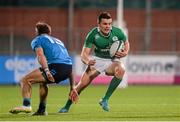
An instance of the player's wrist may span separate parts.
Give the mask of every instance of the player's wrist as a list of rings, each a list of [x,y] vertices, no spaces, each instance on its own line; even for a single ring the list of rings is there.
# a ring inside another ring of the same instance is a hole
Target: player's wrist
[[[71,86],[70,90],[73,91],[71,90],[75,90],[75,86]]]
[[[91,60],[82,61],[85,63],[83,64],[89,65],[90,61]]]

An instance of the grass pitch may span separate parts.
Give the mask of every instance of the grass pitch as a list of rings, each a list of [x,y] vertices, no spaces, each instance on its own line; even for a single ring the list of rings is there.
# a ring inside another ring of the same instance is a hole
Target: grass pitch
[[[19,86],[0,86],[0,121],[155,121],[180,121],[180,86],[130,86],[124,89],[119,88],[115,92],[111,98],[109,102],[110,107],[110,111],[106,112],[102,110],[98,103],[100,98],[103,96],[108,86],[89,86],[86,90],[81,93],[80,99],[78,103],[73,105],[70,110],[69,113],[65,114],[58,113],[58,111],[65,103],[67,99],[69,91],[69,87],[67,86],[58,85],[58,86],[49,86],[49,92],[47,106],[47,110],[49,114],[48,116],[31,116],[31,114],[11,114],[7,111],[16,106],[22,105],[22,100],[20,88]],[[39,99],[39,95],[38,86],[34,84],[33,88],[32,99],[32,103],[33,111],[37,110]]]

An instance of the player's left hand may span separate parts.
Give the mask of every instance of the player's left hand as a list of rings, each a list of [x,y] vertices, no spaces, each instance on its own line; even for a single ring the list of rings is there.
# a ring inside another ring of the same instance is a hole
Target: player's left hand
[[[77,103],[79,98],[77,91],[74,89],[72,89],[69,95],[70,98],[73,103]]]
[[[97,62],[96,61],[95,59],[90,59],[88,63],[86,64],[89,65],[93,65]]]
[[[47,77],[49,81],[54,82],[55,82],[55,81],[50,71],[48,70],[50,69],[45,69],[45,72]]]

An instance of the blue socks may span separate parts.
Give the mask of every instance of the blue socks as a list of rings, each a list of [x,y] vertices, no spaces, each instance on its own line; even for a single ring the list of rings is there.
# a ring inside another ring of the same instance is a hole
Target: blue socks
[[[23,101],[23,106],[28,106],[26,107],[31,106],[31,98],[24,98]]]

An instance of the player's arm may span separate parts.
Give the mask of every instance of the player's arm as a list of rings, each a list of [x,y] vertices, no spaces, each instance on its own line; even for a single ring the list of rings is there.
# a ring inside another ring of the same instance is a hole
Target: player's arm
[[[81,58],[82,62],[88,65],[93,65],[97,62],[95,60],[90,57],[90,55],[92,48],[84,47],[83,48],[81,54]]]
[[[124,44],[124,49],[123,49],[120,51],[116,52],[115,57],[120,58],[125,57],[128,53],[130,48],[129,41],[125,41]]]
[[[44,52],[42,48],[40,47],[39,47],[35,49],[35,52],[37,56],[39,64],[41,65],[41,67],[44,71],[45,72],[48,79],[50,81],[54,82],[54,79],[49,70],[46,58],[44,54]]]
[[[91,53],[93,49],[94,51],[94,41],[97,29],[98,28],[95,28],[93,29],[87,34],[84,44],[81,54],[81,58],[82,62],[88,65],[94,65],[96,63],[95,60],[91,57]]]
[[[43,69],[48,68],[48,66],[46,58],[44,54],[44,52],[42,48],[41,47],[37,47],[39,48],[35,48],[37,49],[35,50],[38,60],[39,63]]]

